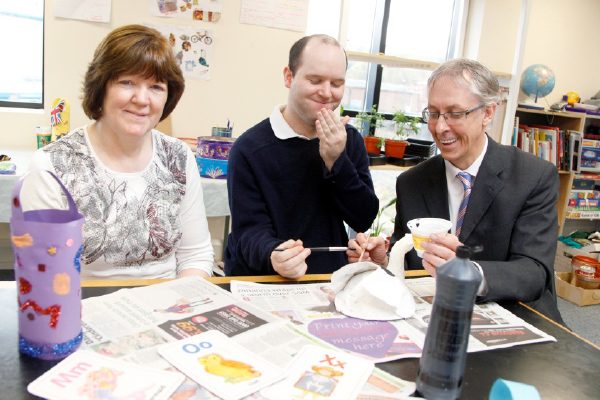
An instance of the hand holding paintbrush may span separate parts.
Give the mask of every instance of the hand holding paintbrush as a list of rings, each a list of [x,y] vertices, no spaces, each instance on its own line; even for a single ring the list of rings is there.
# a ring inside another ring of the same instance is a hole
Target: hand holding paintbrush
[[[349,241],[348,247],[353,248],[358,250],[348,250],[346,254],[347,254],[349,262],[370,261],[379,265],[385,266],[387,263],[386,244],[384,239],[380,237],[369,237],[363,233],[358,233],[357,236]]]
[[[292,239],[280,244],[271,254],[270,258],[271,264],[275,272],[284,277],[292,279],[297,279],[305,275],[307,269],[306,258],[312,253],[309,249],[303,247],[303,242],[300,240],[295,240]]]

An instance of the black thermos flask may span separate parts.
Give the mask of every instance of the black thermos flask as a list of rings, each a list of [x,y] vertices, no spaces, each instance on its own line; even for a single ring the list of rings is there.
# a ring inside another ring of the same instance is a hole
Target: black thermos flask
[[[437,268],[436,275],[436,289],[431,316],[427,331],[416,383],[417,393],[427,399],[455,399],[459,398],[461,391],[466,359],[466,354],[470,330],[472,313],[477,292],[483,277],[477,268],[469,259],[471,255],[471,249],[466,246],[459,246],[456,252],[456,257]]]

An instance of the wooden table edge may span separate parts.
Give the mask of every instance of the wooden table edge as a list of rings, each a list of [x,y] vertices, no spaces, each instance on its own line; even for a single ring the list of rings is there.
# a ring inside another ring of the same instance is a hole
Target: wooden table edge
[[[225,284],[231,282],[232,280],[247,281],[259,283],[287,283],[313,281],[329,281],[331,278],[331,274],[307,274],[298,279],[291,279],[285,278],[279,275],[251,276],[224,276],[226,277],[214,276],[207,279],[208,281],[217,284]],[[172,279],[125,279],[123,280],[84,280],[80,283],[82,287],[109,287],[122,286],[126,287],[141,286],[145,286],[168,281]],[[405,272],[405,276],[409,278],[430,276],[425,270],[410,270]]]
[[[541,317],[550,323],[554,325],[568,333],[576,337],[582,341],[595,348],[600,351],[600,346],[599,346],[569,329],[565,326],[560,324],[538,311],[526,304],[522,302],[518,303],[525,308]]]

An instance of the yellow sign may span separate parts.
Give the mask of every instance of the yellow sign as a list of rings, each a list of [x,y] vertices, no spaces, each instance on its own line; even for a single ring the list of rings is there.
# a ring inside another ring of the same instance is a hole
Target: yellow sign
[[[70,131],[70,103],[65,99],[57,98],[53,101],[52,106],[50,119],[52,130],[52,141],[55,141],[59,139]]]

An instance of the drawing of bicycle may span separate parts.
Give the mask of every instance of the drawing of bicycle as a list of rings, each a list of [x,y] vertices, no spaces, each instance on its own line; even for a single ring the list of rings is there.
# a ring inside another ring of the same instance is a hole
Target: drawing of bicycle
[[[191,36],[191,40],[193,44],[197,42],[202,41],[207,45],[208,45],[212,44],[213,40],[213,38],[209,36],[207,31],[204,31],[204,33],[197,32],[197,33]]]

